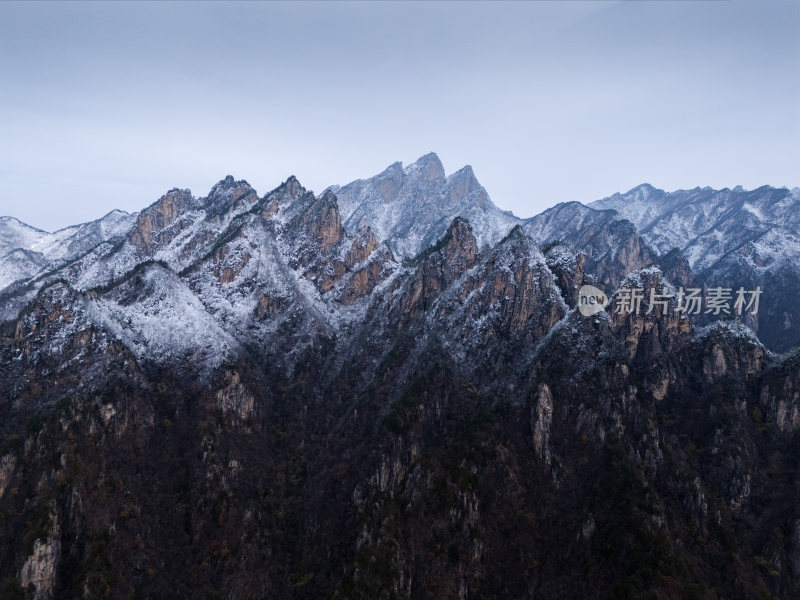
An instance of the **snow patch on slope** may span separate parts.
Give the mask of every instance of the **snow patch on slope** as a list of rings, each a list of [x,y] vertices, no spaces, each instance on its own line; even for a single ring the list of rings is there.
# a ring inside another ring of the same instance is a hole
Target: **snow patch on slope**
[[[239,344],[215,320],[188,286],[172,272],[159,266],[153,266],[140,275],[140,281],[144,288],[135,302],[128,304],[120,301],[119,293],[128,291],[133,282],[126,282],[111,297],[100,298],[94,302],[95,317],[142,360],[153,361],[164,364],[173,361],[183,361],[191,367],[200,367],[206,370],[216,368],[229,358]]]

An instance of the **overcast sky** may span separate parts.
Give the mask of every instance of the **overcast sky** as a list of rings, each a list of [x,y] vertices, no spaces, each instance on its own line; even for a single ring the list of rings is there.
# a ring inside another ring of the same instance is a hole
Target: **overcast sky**
[[[199,197],[228,173],[245,178],[262,194],[293,174],[314,191],[375,174],[398,159],[407,164],[431,150],[438,153],[449,173],[469,163],[497,205],[527,218],[560,201],[589,201],[647,182],[662,188],[800,186],[800,3],[739,1],[463,3],[187,3],[0,3],[0,212],[48,230],[100,217],[112,209],[139,210],[173,187],[188,187]]]

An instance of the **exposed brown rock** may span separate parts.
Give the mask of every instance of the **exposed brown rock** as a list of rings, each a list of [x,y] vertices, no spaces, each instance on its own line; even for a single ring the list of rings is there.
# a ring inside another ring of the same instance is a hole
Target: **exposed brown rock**
[[[251,257],[249,253],[245,252],[236,260],[226,260],[229,250],[228,246],[221,246],[214,254],[213,260],[215,264],[214,275],[221,284],[229,283],[235,280],[249,261]]]
[[[676,286],[692,287],[694,284],[694,275],[687,259],[680,250],[676,248],[659,259],[659,265],[666,280]]]
[[[651,311],[650,300],[652,289],[657,296],[668,294],[661,272],[655,268],[640,271],[640,280],[626,279],[620,288],[634,289],[641,283],[641,300],[639,304],[638,315],[635,306],[629,313],[621,301],[621,295],[619,291],[612,297],[607,308],[614,330],[624,341],[628,361],[644,364],[671,349],[677,348],[682,342],[687,340],[691,333],[691,325],[687,317],[677,309],[675,298],[670,298],[666,309],[661,305],[654,304]]]
[[[545,466],[549,466],[551,462],[550,435],[553,413],[553,398],[549,387],[544,383],[539,389],[534,403],[531,409],[531,432],[534,449],[539,459]]]
[[[325,252],[331,249],[344,238],[344,231],[335,196],[332,192],[328,191],[302,216],[304,223],[319,245],[320,250]]]
[[[305,277],[312,280],[319,291],[323,293],[328,291],[347,273],[348,269],[344,262],[338,259],[331,259],[328,261],[321,261],[308,270],[304,274]]]
[[[269,199],[269,201],[265,203],[262,212],[262,214],[265,218],[270,219],[278,213],[279,209],[279,204],[276,198]]]
[[[254,204],[258,199],[256,192],[246,181],[242,180],[237,181],[229,174],[225,179],[214,185],[205,201],[207,217],[219,221],[226,215],[249,204]]]
[[[567,305],[573,307],[577,304],[579,289],[584,283],[584,274],[585,256],[582,252],[576,254],[561,244],[557,244],[548,250],[545,256],[548,267],[554,275],[558,286]]]
[[[716,382],[734,374],[746,381],[751,380],[762,371],[766,358],[766,350],[758,343],[732,343],[731,334],[721,326],[717,332],[713,331],[707,335],[707,342],[702,365],[704,378],[709,382]]]
[[[345,264],[348,269],[352,269],[359,264],[365,261],[380,244],[371,229],[368,227],[361,230],[354,239],[350,249],[345,256]]]
[[[158,247],[167,244],[191,223],[187,221],[180,221],[180,215],[192,205],[193,201],[190,191],[174,189],[163,196],[155,203],[140,213],[136,225],[132,231],[129,238],[140,255],[149,255]]]
[[[301,185],[298,179],[294,176],[290,176],[284,184],[286,192],[291,199],[296,199],[305,192],[305,188]]]
[[[800,350],[794,350],[769,368],[760,382],[759,407],[765,423],[773,424],[777,430],[784,433],[800,432]],[[747,361],[747,366],[755,365],[755,360]],[[738,366],[743,361],[736,361],[731,368]]]
[[[343,304],[347,305],[351,304],[357,300],[370,294],[381,281],[391,274],[392,270],[391,267],[386,267],[392,263],[392,259],[391,254],[388,250],[378,258],[369,262],[366,266],[358,270],[348,279],[343,288],[342,293],[341,300]]]
[[[596,236],[600,238],[615,239],[620,242],[615,251],[597,256],[587,256],[587,271],[593,274],[603,284],[615,287],[632,271],[644,268],[656,262],[657,257],[628,221],[614,221],[605,227]]]
[[[408,317],[418,314],[428,308],[435,298],[465,272],[477,264],[477,244],[469,223],[463,219],[456,217],[442,239],[421,255],[422,262],[417,269],[400,303],[400,310]]]
[[[2,498],[8,484],[16,466],[16,457],[11,454],[0,457],[0,498]]]
[[[215,232],[209,230],[205,230],[192,237],[192,239],[183,246],[181,250],[180,256],[182,260],[186,260],[199,248],[210,245],[215,240]]]
[[[263,321],[273,316],[280,309],[283,304],[283,299],[272,297],[268,295],[262,295],[259,299],[254,312],[256,317],[259,321]]]
[[[225,414],[233,414],[239,419],[243,421],[254,415],[254,397],[241,381],[238,371],[227,371],[225,374],[225,385],[218,390],[216,394],[216,400],[217,404]]]
[[[61,555],[61,548],[58,516],[54,512],[51,516],[51,529],[46,539],[37,538],[34,542],[32,552],[22,567],[20,574],[20,583],[23,588],[31,587],[34,591],[32,596],[33,600],[50,600],[55,598],[56,574],[57,568]]]

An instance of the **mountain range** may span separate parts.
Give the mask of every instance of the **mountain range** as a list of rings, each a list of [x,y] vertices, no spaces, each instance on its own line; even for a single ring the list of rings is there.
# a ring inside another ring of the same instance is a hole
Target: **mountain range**
[[[393,164],[377,176],[312,193],[293,176],[261,197],[247,182],[227,176],[201,198],[176,187],[136,214],[113,211],[100,220],[48,234],[9,217],[0,218],[0,570],[5,597],[463,598],[655,597],[660,598],[790,597],[800,593],[800,352],[799,188],[658,190],[647,184],[588,204],[568,201],[526,220],[495,207],[469,166],[448,176],[435,153],[409,165]],[[673,297],[658,306],[653,298],[667,290],[720,287],[763,290],[758,313],[684,315]],[[609,308],[586,317],[578,309],[580,288],[588,284],[606,291]],[[632,287],[643,290],[641,313],[613,310]]]

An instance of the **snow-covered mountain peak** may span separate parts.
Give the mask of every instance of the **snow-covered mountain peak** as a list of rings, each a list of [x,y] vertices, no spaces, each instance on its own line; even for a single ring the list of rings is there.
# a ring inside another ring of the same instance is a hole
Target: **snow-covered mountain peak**
[[[0,218],[0,257],[17,248],[29,248],[38,241],[49,235],[48,233],[26,224],[13,217],[5,216]]]
[[[91,222],[71,226],[49,233],[25,224],[13,217],[0,217],[0,290],[16,281],[28,279],[41,271],[51,270],[75,258],[90,252],[101,244],[113,239],[121,239],[131,228],[136,220],[137,215],[118,210],[113,210],[100,219]]]
[[[273,201],[281,205],[290,204],[295,200],[308,194],[309,192],[294,175],[290,175],[286,180],[274,189],[265,194],[264,198],[269,202]]]
[[[458,246],[462,246],[466,243],[470,244],[470,245],[475,243],[474,232],[472,226],[469,221],[461,217],[457,216],[452,221],[443,239],[453,240]]]
[[[212,198],[219,195],[227,193],[236,188],[243,185],[249,187],[247,180],[237,180],[231,175],[229,174],[212,186],[211,190],[209,191],[208,198]]]
[[[115,209],[108,213],[99,220],[97,222],[100,228],[102,236],[107,239],[123,233],[130,228],[137,213],[132,214],[121,210]]]
[[[658,255],[665,257],[670,253],[680,253],[686,260],[686,274],[690,270],[696,284],[770,289],[770,298],[759,313],[757,323],[754,318],[746,324],[757,329],[762,340],[781,350],[796,345],[798,339],[796,292],[800,278],[800,237],[800,195],[787,189],[764,186],[751,190],[737,187],[718,190],[708,187],[653,193],[647,197],[631,193],[609,197],[591,204],[591,208],[612,208],[635,224],[646,242]]]
[[[334,192],[329,188],[322,193],[321,199],[322,201],[329,204],[336,204],[337,202],[336,196]]]
[[[447,177],[447,187],[448,191],[447,198],[448,203],[452,206],[458,206],[465,203],[489,211],[496,207],[492,204],[488,194],[485,189],[479,182],[475,175],[471,166],[466,166]]]
[[[471,166],[472,165],[467,165],[448,176],[447,180],[450,185],[463,185],[468,187],[466,193],[475,188],[482,187],[478,181]]]
[[[449,176],[448,175],[448,180],[455,179],[472,179],[477,182],[473,169],[471,165],[466,165]]]
[[[431,152],[419,158],[419,159],[404,169],[405,176],[420,182],[431,183],[445,178],[444,166],[436,153]]]
[[[101,218],[101,220],[110,219],[115,219],[127,217],[131,214],[127,212],[119,209],[113,209]]]
[[[138,214],[135,226],[130,231],[128,238],[141,256],[151,255],[154,251],[168,243],[174,235],[164,236],[165,230],[177,222],[186,220],[181,218],[191,210],[199,207],[199,203],[191,194],[190,190],[173,188],[151,205]]]
[[[246,180],[236,180],[232,175],[228,175],[222,180],[221,180],[212,187],[208,195],[203,201],[209,216],[216,216],[233,212],[242,207],[254,204],[258,199],[255,191]]]
[[[283,185],[288,195],[292,198],[296,198],[303,194],[307,191],[297,178],[296,176],[290,175],[284,183]]]
[[[636,186],[628,191],[625,195],[639,195],[644,197],[648,196],[654,192],[663,192],[663,191],[650,184],[645,182]]]
[[[667,195],[665,191],[645,183],[639,185],[624,193],[616,193],[606,198],[590,203],[590,207],[596,209],[613,209],[619,211],[623,216],[631,221],[640,229],[644,229],[657,217],[664,208],[663,200]]]
[[[515,224],[512,228],[501,242],[502,244],[511,243],[519,241],[523,241],[527,243],[533,243],[534,241],[531,237],[526,234],[523,228],[520,224]]]
[[[402,161],[396,161],[388,166],[383,172],[375,177],[380,177],[389,174],[398,174],[402,175],[403,169],[404,169]]]
[[[430,152],[405,168],[397,161],[372,178],[356,180],[344,186],[333,188],[337,196],[344,226],[351,233],[368,224],[379,239],[385,240],[398,258],[410,258],[440,238],[456,215],[464,217],[474,225],[479,245],[492,244],[498,242],[519,219],[502,211],[494,205],[468,165],[447,177],[438,155]]]
[[[21,229],[30,230],[42,233],[48,233],[25,223],[14,217],[10,216],[0,216],[0,226],[7,227],[12,227]]]
[[[665,191],[654,186],[648,183],[644,183],[634,187],[624,193],[614,193],[608,200],[613,199],[617,202],[622,201],[629,206],[634,206],[645,203],[646,204],[657,202],[659,198],[664,197]],[[617,208],[613,206],[594,206],[602,204],[602,200],[591,204],[593,207],[602,208]]]
[[[547,264],[544,256],[537,242],[531,236],[527,235],[522,225],[516,224],[509,232],[494,248],[495,252],[504,252],[512,254],[517,257],[525,257],[530,265],[538,265],[542,267]]]

